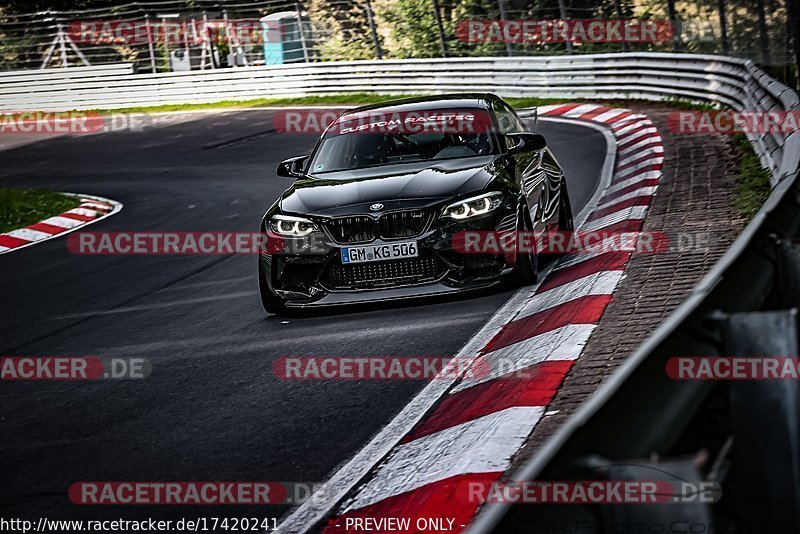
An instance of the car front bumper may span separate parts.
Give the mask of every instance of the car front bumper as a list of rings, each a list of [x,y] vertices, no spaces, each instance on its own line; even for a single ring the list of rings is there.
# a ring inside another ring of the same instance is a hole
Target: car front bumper
[[[326,235],[308,244],[286,241],[279,251],[262,254],[260,258],[260,272],[262,288],[271,292],[288,308],[300,308],[343,305],[361,302],[378,302],[420,297],[456,294],[500,285],[511,270],[515,258],[506,254],[464,254],[454,243],[454,238],[460,231],[479,230],[494,230],[500,225],[515,225],[514,212],[498,212],[468,223],[434,225],[421,235],[413,238],[382,241],[377,240],[369,244],[392,243],[416,241],[418,249],[418,257],[351,264],[342,264],[341,249],[352,245],[337,244]]]

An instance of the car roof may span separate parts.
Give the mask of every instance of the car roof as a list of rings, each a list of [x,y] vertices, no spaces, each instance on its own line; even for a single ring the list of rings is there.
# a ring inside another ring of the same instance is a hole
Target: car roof
[[[453,93],[448,94],[392,100],[375,104],[367,105],[346,110],[340,115],[340,120],[351,114],[374,110],[397,112],[404,112],[423,111],[435,109],[481,109],[488,110],[492,101],[500,100],[497,96],[491,93]]]

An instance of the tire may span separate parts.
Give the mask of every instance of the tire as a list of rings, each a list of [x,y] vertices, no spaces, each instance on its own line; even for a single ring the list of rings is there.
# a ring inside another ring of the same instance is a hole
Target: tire
[[[280,315],[286,312],[286,308],[283,301],[269,289],[265,279],[265,274],[259,257],[258,275],[260,296],[262,305],[265,312],[270,315]]]
[[[559,206],[558,231],[574,231],[574,223],[573,214],[565,182],[562,177],[562,182],[559,191]]]
[[[574,223],[573,214],[565,182],[562,177],[562,183],[559,192],[559,210],[556,232],[566,232],[570,233],[568,244],[563,251],[555,256],[556,259],[567,254],[571,249],[574,237],[573,235],[575,227]]]
[[[509,280],[512,287],[528,286],[536,282],[538,278],[538,255],[534,252],[523,252],[517,251],[517,255],[513,269]],[[532,224],[527,210],[521,210],[520,219],[522,231],[527,232],[532,231]],[[520,228],[520,224],[517,224],[518,228]]]

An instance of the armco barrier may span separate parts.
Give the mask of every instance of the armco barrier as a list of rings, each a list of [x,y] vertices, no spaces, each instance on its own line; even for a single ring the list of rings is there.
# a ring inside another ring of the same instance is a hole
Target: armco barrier
[[[666,371],[668,359],[681,356],[736,357],[798,357],[798,308],[800,304],[800,187],[798,180],[800,153],[800,132],[785,137],[769,137],[754,145],[771,164],[774,188],[767,201],[732,246],[671,315],[536,453],[509,479],[509,484],[543,480],[571,480],[591,478],[623,480],[673,477],[677,480],[713,483],[721,490],[722,500],[717,505],[696,496],[694,502],[637,507],[493,503],[485,506],[467,531],[471,534],[495,532],[543,532],[555,526],[558,532],[734,532],[746,534],[800,532],[800,383],[796,380],[740,380],[724,382],[673,380]],[[745,65],[749,74],[745,98],[761,109],[776,111],[798,111],[797,94],[750,65]]]
[[[798,357],[797,308],[800,302],[800,195],[798,189],[796,136],[789,137],[784,161],[791,159],[793,171],[789,170],[758,214],[723,257],[686,298],[683,303],[511,478],[518,481],[606,478],[613,480],[662,478],[667,474],[689,480],[717,483],[723,491],[720,506],[698,501],[690,505],[660,505],[638,508],[600,507],[493,504],[485,505],[467,532],[547,532],[547,525],[559,524],[562,532],[734,532],[746,534],[800,532],[800,389],[796,380],[775,380],[722,382],[673,380],[666,373],[667,360],[679,356]],[[621,530],[603,530],[602,524],[620,526]]]
[[[329,62],[153,74],[135,74],[108,67],[85,67],[6,73],[0,77],[0,110],[65,110],[112,109],[182,103],[201,103],[274,97],[296,97],[361,92],[389,94],[408,94],[477,91],[490,91],[506,97],[528,96],[567,99],[625,98],[656,100],[671,98],[714,103],[737,110],[794,110],[798,105],[797,94],[759,70],[750,61],[719,56],[655,53],[628,53],[569,56],[437,59]],[[784,139],[779,133],[751,136],[764,165],[775,174],[779,170]]]

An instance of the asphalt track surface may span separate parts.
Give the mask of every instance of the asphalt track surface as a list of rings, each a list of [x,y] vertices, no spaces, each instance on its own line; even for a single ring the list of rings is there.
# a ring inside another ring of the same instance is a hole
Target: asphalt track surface
[[[77,481],[321,481],[368,442],[425,384],[420,381],[288,381],[273,377],[272,362],[282,356],[453,356],[513,293],[506,289],[463,298],[345,309],[302,317],[267,317],[258,300],[255,256],[76,256],[66,249],[66,238],[58,238],[0,257],[2,323],[0,327],[0,354],[7,356],[52,355],[148,358],[153,368],[148,379],[81,382],[2,382],[0,390],[0,516],[21,518],[106,519],[225,517],[281,517],[288,506],[163,507],[75,506],[66,498],[69,485]],[[124,210],[88,228],[92,231],[257,231],[261,215],[291,181],[273,174],[278,161],[310,150],[317,136],[272,133],[272,110],[198,114],[196,120],[136,132],[56,138],[0,152],[0,187],[43,187],[102,196],[124,203]],[[606,150],[603,134],[587,127],[540,121],[536,130],[544,134],[566,172],[575,214],[590,199],[600,176]]]

